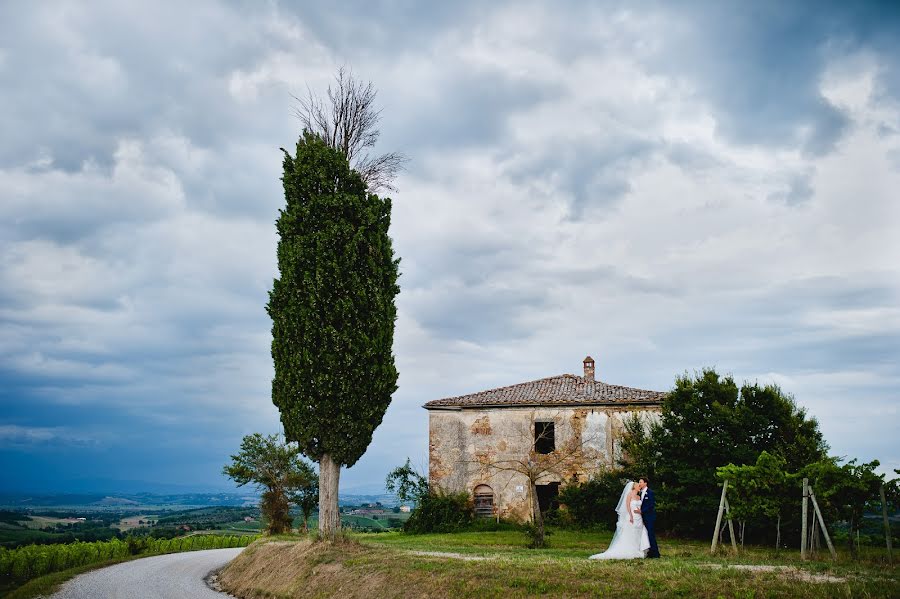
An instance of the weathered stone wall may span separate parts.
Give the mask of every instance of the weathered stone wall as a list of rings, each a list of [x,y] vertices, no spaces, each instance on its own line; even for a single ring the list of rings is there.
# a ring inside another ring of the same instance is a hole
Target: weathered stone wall
[[[574,479],[581,481],[588,480],[597,472],[613,465],[621,451],[618,445],[625,417],[636,412],[646,419],[658,418],[658,410],[651,408],[623,409],[619,407],[511,408],[448,410],[429,410],[429,480],[433,488],[440,488],[448,492],[466,492],[471,494],[476,486],[483,484],[493,489],[495,510],[501,517],[525,521],[531,518],[528,477],[517,472],[485,468],[482,464],[516,460],[527,460],[534,447],[533,421],[554,421],[556,447],[579,446],[583,448],[578,460],[567,462],[560,472],[543,478],[541,483],[556,482],[564,484]]]

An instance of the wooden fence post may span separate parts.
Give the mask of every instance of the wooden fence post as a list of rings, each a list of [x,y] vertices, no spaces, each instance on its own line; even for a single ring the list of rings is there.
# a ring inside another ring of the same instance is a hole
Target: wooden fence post
[[[810,487],[809,493],[812,504],[820,526],[833,559],[836,559],[836,552],[824,523],[824,520],[820,509],[818,505],[814,494]]]
[[[880,489],[880,496],[882,507],[884,530],[888,555],[888,562],[892,564],[892,538],[889,520],[887,513],[887,505],[884,487],[883,484]]]
[[[738,550],[736,542],[736,538],[733,525],[733,521],[730,515],[730,506],[728,501],[726,497],[725,502],[725,511],[728,516],[727,521],[733,551],[738,554]]]
[[[801,521],[801,559],[806,561],[807,553],[808,518],[807,514],[808,482],[808,478],[804,478],[802,482],[802,498]]]
[[[728,480],[726,479],[723,484],[722,492],[720,500],[714,533],[711,546],[711,553],[715,553],[717,546],[720,529],[725,505]]]

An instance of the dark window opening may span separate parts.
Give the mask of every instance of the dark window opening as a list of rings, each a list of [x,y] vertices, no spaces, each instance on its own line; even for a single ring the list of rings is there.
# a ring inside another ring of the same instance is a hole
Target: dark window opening
[[[549,454],[555,450],[555,431],[553,422],[535,422],[535,452],[542,454]]]
[[[543,485],[536,485],[539,507],[542,513],[543,513],[552,508],[557,510],[559,506],[558,498],[560,483],[556,482]]]

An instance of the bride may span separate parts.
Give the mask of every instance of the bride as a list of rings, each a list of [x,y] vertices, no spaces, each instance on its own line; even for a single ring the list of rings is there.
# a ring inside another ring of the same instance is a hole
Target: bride
[[[644,558],[650,546],[648,534],[640,513],[641,499],[634,482],[627,482],[616,508],[618,515],[616,531],[608,549],[602,553],[591,555],[589,559],[627,559]]]

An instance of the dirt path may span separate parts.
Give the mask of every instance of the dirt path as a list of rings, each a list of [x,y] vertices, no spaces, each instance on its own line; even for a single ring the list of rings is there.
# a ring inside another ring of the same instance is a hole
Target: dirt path
[[[773,572],[781,575],[786,578],[797,579],[805,582],[824,583],[842,583],[847,582],[845,578],[824,574],[817,574],[791,566],[781,566],[754,564],[733,564],[729,565],[709,564],[702,564],[706,567],[713,568],[729,568],[754,572]]]

